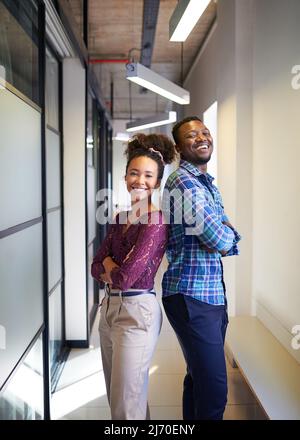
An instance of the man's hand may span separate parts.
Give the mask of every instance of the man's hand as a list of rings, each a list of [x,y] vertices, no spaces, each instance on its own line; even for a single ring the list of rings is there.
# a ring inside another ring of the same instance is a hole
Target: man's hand
[[[218,251],[214,249],[208,247],[204,245],[201,245],[200,248],[205,251],[209,253],[219,253],[223,256],[225,256],[227,252],[228,251]]]
[[[209,253],[214,253],[218,252],[218,251],[208,247],[206,245],[202,244],[201,246],[200,244],[200,248],[205,251]]]
[[[210,248],[203,244],[199,246],[201,247],[200,248],[205,251],[209,253],[214,253],[218,252],[223,256],[225,256],[227,253],[227,251],[218,251],[214,249]],[[224,221],[221,223],[223,224],[229,227],[229,228],[234,229],[230,222]]]
[[[234,229],[234,227],[230,224],[232,223],[226,222],[228,221],[223,221],[222,223],[232,229]]]

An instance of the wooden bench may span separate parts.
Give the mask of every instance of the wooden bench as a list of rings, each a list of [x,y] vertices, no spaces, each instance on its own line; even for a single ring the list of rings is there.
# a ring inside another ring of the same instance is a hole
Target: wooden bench
[[[261,322],[257,317],[240,316],[242,317],[231,317],[226,336],[225,351],[230,362],[237,365],[249,386],[268,417],[273,420],[300,420],[300,365],[283,346]]]

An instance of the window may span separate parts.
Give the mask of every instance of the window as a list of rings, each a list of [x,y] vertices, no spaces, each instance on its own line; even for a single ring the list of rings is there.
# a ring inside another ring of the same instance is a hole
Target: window
[[[36,104],[40,104],[39,92],[38,27],[38,9],[34,1],[26,0],[16,0],[12,1],[6,0],[0,0],[0,85],[12,86]]]
[[[211,158],[209,162],[207,167],[208,173],[212,175],[215,179],[213,184],[217,185],[217,100],[203,113],[203,121],[204,123],[210,131],[211,135],[213,139],[214,150]]]
[[[41,333],[25,358],[18,367],[16,372],[0,395],[0,420],[36,420],[43,419],[44,406],[43,387],[43,369],[42,346],[42,335]]]

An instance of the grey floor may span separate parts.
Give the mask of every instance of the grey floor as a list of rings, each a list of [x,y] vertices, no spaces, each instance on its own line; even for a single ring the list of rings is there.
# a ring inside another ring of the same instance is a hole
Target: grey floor
[[[92,331],[89,349],[72,349],[59,381],[57,390],[52,397],[51,408],[51,419],[84,420],[110,420],[110,413],[106,393],[99,345],[98,324],[99,312]],[[185,363],[176,337],[164,314],[163,325],[150,370],[149,391],[149,403],[152,420],[182,420],[181,402],[182,396],[182,385],[185,372]],[[231,366],[227,360],[228,386],[228,401],[224,416],[224,420],[254,420],[266,418],[245,380],[238,369]],[[161,281],[160,272],[156,278],[156,290],[159,296]]]
[[[90,349],[72,349],[58,384],[57,390],[52,399],[52,419],[85,420],[93,419],[102,420],[110,420],[109,408],[106,394],[100,354],[98,330],[97,331],[98,318],[94,324]],[[185,372],[185,364],[176,338],[165,317],[157,348],[152,361],[150,372],[149,401],[152,420],[182,420],[181,410],[182,384]],[[227,361],[228,381],[228,402],[224,416],[225,420],[250,420],[265,419],[264,414],[257,403],[251,391],[238,369],[233,367]]]

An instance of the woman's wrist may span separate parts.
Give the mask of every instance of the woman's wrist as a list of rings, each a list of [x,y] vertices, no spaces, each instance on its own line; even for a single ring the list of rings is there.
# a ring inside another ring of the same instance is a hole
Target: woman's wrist
[[[111,257],[107,257],[103,260],[102,264],[105,270],[106,274],[106,275],[110,276],[111,271],[115,268],[117,268],[119,267],[114,261]]]

